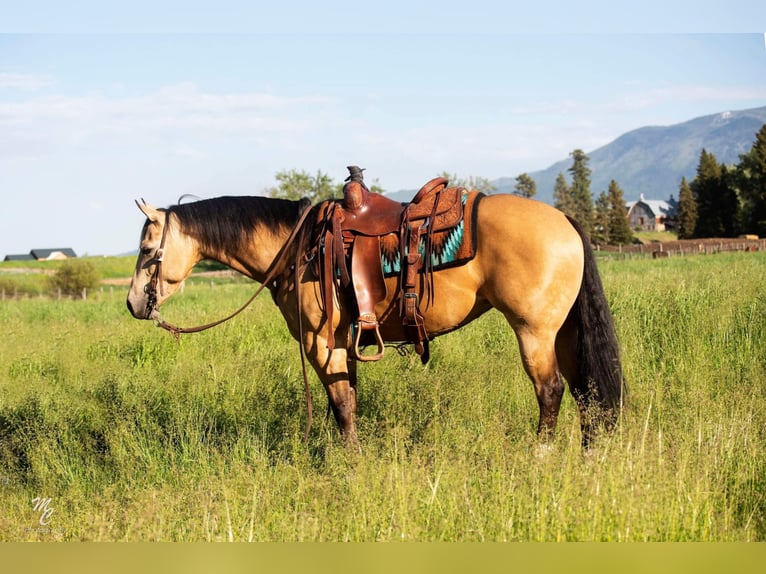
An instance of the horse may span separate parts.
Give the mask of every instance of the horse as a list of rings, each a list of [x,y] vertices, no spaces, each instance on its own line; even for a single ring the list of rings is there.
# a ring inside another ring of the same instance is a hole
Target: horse
[[[615,329],[592,249],[584,231],[576,221],[548,204],[510,194],[494,194],[484,197],[477,207],[475,256],[463,264],[434,271],[431,280],[431,298],[422,313],[430,339],[461,328],[493,308],[501,312],[515,333],[524,369],[532,383],[539,407],[538,435],[545,442],[554,435],[566,381],[578,407],[583,447],[601,429],[613,429],[623,404],[625,384]],[[310,206],[310,202],[253,196],[225,196],[157,209],[149,204],[136,202],[146,219],[141,232],[139,253],[127,298],[128,311],[137,319],[159,321],[161,304],[174,294],[200,260],[215,260],[267,287],[291,332],[322,383],[342,437],[358,445],[356,424],[357,402],[356,370],[351,344],[328,344],[329,335],[339,342],[351,341],[354,316],[347,299],[336,293],[331,314],[324,308],[317,270],[307,262],[321,204]],[[398,277],[387,277],[385,299],[374,308],[380,320],[380,334],[387,343],[402,342],[402,328],[396,303]],[[297,232],[303,239],[294,241]]]

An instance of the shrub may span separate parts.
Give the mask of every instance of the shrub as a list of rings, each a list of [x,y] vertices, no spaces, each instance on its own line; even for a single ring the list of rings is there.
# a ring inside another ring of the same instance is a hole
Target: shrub
[[[75,297],[81,294],[83,290],[91,290],[97,287],[100,281],[100,275],[94,264],[85,260],[66,260],[61,266],[50,278],[50,286],[52,291],[59,292],[64,295]]]

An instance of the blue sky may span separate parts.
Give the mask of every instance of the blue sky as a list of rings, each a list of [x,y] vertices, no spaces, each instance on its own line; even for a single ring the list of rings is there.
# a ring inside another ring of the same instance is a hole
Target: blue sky
[[[217,20],[164,19],[153,25],[139,19],[144,2],[137,2],[134,13],[113,26],[93,12],[90,21],[78,20],[68,11],[48,12],[46,18],[12,14],[0,29],[0,117],[0,256],[43,247],[72,247],[80,254],[117,254],[136,248],[143,217],[132,202],[138,197],[164,207],[188,192],[202,197],[263,193],[281,169],[323,170],[338,182],[345,177],[345,165],[359,164],[388,191],[415,188],[441,171],[492,179],[546,168],[576,148],[592,151],[627,131],[647,125],[670,125],[702,115],[766,105],[766,46],[762,30],[742,31],[753,21],[735,22],[729,34],[691,33],[689,29],[644,32],[610,27],[610,34],[583,26],[585,32],[535,26],[502,30],[496,19],[466,13],[464,18],[429,26],[430,34],[413,34],[415,18],[380,17],[360,4],[340,3],[359,25],[329,18],[326,12],[302,12],[297,34],[286,31],[290,13],[286,8],[251,26],[219,26]],[[706,32],[729,29],[724,19],[692,23]],[[414,13],[422,20],[434,13]]]

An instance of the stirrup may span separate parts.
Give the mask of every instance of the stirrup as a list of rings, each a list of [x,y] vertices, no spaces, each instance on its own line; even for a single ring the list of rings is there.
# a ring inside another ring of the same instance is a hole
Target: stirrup
[[[357,360],[368,362],[376,361],[382,358],[384,354],[385,348],[379,329],[379,324],[376,317],[369,321],[369,318],[361,317],[357,323],[356,328],[356,334],[354,340],[354,353]],[[363,323],[366,327],[364,330],[372,330],[371,326],[374,325],[377,348],[377,352],[373,355],[363,355],[360,349],[360,340],[363,329],[362,327]]]

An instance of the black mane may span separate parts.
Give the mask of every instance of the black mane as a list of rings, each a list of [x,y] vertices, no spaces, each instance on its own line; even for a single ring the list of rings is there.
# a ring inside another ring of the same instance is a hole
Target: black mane
[[[184,232],[198,241],[203,250],[235,250],[247,244],[253,231],[261,225],[276,230],[283,226],[292,227],[296,223],[301,212],[308,204],[307,200],[296,201],[254,196],[225,196],[216,198],[168,207],[167,211],[176,215]]]

